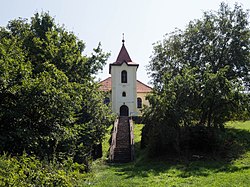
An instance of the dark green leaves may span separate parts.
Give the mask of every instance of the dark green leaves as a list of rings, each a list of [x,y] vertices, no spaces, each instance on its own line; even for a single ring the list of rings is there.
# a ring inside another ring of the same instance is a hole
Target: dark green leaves
[[[248,12],[244,12],[242,8],[236,4],[233,10],[223,2],[217,12],[205,12],[203,18],[190,22],[184,31],[176,31],[166,36],[161,43],[159,42],[154,45],[154,53],[148,66],[154,85],[154,93],[149,98],[151,105],[144,115],[146,123],[144,134],[149,139],[154,136],[150,131],[155,132],[158,137],[165,137],[163,134],[170,130],[176,129],[176,136],[171,138],[174,147],[178,147],[179,138],[181,135],[179,129],[183,127],[199,126],[208,127],[223,127],[224,123],[229,120],[240,116],[243,120],[243,114],[249,118],[249,92],[246,92],[249,88],[250,56],[250,31],[248,19]],[[158,140],[163,142],[169,140],[164,139]],[[155,145],[148,143],[153,147]]]
[[[94,147],[101,142],[108,125],[110,125],[112,118],[110,110],[103,102],[104,95],[98,90],[98,86],[93,79],[94,75],[103,65],[106,62],[108,55],[102,51],[100,44],[98,46],[90,57],[82,55],[85,46],[83,41],[79,40],[72,32],[68,32],[65,28],[56,25],[54,19],[47,13],[36,13],[30,22],[26,19],[20,19],[10,21],[7,27],[0,30],[0,138],[0,150],[15,154],[22,154],[24,150],[28,153],[34,153],[42,158],[54,159],[55,158],[63,159],[69,156],[80,162],[87,162]],[[80,160],[78,155],[83,155]]]

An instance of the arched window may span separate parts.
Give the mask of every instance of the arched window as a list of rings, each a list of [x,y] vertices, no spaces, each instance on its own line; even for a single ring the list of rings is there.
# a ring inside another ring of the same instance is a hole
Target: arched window
[[[122,92],[122,96],[125,97],[126,97],[126,92],[124,92],[126,91]]]
[[[142,108],[142,100],[139,96],[137,99],[137,108]]]
[[[108,105],[110,102],[110,98],[109,97],[105,97],[104,102],[104,104]]]
[[[121,83],[127,83],[127,71],[123,70],[121,73]]]

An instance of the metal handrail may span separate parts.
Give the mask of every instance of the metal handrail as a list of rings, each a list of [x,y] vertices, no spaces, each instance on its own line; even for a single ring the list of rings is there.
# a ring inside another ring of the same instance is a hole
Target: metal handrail
[[[110,148],[109,160],[112,161],[114,160],[114,150],[116,146],[116,138],[117,134],[118,122],[119,122],[118,118],[117,118],[114,123],[114,125],[112,133],[112,138]]]
[[[134,161],[135,159],[135,155],[134,140],[134,135],[133,124],[133,120],[131,119],[129,119],[130,133],[130,141],[131,155],[131,161]]]

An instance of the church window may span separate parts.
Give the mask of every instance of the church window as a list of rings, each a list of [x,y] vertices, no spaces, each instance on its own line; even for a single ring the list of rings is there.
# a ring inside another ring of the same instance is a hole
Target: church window
[[[122,96],[125,97],[126,97],[126,92],[122,92]]]
[[[137,99],[137,108],[142,108],[142,100],[139,96]]]
[[[108,105],[110,102],[110,98],[109,97],[105,97],[104,102],[104,104]]]
[[[127,83],[127,71],[123,70],[121,73],[121,83]]]

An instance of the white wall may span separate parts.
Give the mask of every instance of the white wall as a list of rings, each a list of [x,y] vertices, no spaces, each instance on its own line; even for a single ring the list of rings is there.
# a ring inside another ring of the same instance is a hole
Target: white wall
[[[112,88],[112,111],[117,114],[119,115],[120,111],[120,107],[124,104],[129,107],[129,115],[137,115],[137,100],[136,85],[136,81],[137,79],[136,74],[137,66],[129,66],[125,63],[121,64],[123,65],[117,66],[115,65],[111,66],[111,70]],[[127,83],[121,83],[121,72],[124,70],[128,71],[127,72]],[[126,93],[126,97],[122,97],[122,92],[125,91]]]

